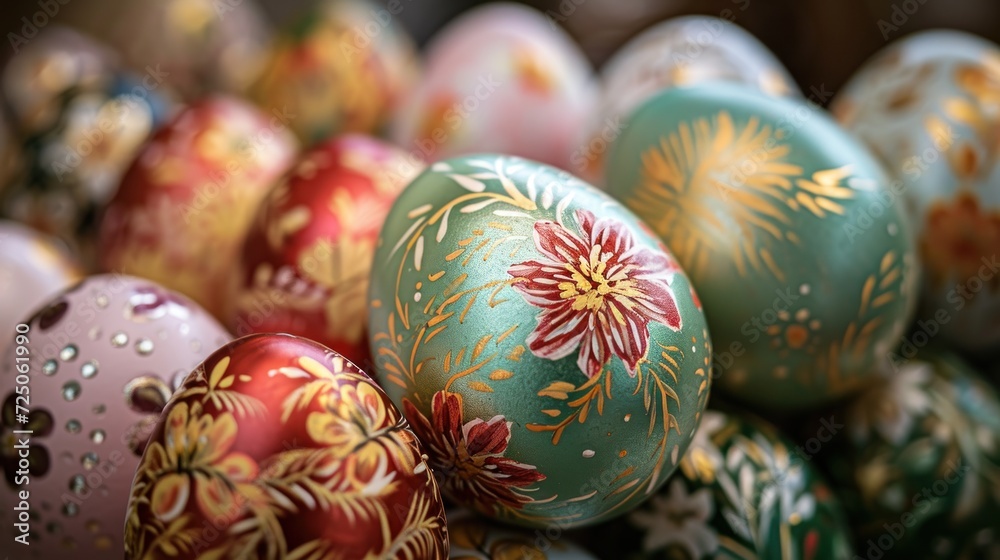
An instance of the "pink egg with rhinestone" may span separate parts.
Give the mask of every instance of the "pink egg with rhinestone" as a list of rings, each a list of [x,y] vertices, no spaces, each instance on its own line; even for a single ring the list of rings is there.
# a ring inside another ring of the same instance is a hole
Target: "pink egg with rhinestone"
[[[0,485],[0,525],[15,538],[27,527],[30,545],[19,551],[27,558],[62,558],[69,554],[83,558],[106,558],[123,556],[123,528],[132,478],[148,437],[164,405],[189,371],[215,350],[232,339],[228,332],[210,315],[193,302],[150,281],[122,275],[91,276],[51,299],[49,303],[14,330],[24,334],[9,345],[0,364],[0,455],[4,477]],[[27,501],[28,523],[18,528],[20,513],[12,507]]]

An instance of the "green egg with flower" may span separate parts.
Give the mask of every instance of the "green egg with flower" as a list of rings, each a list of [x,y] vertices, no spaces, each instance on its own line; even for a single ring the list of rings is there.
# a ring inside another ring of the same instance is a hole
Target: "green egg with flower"
[[[377,378],[423,440],[444,493],[456,502],[495,518],[526,526],[545,527],[557,522],[565,528],[592,524],[626,512],[653,493],[674,470],[687,448],[709,396],[711,349],[708,330],[697,294],[669,252],[635,215],[598,190],[563,171],[525,159],[494,155],[476,155],[437,162],[410,184],[395,202],[378,241],[369,294],[369,334]]]

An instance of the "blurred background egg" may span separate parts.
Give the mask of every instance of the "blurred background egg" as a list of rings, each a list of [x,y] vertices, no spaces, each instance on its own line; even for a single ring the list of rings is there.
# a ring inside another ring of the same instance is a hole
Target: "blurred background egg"
[[[10,344],[18,320],[23,319],[57,293],[77,282],[84,274],[76,258],[57,240],[14,222],[0,220],[0,319],[0,328],[4,334],[0,342],[0,354]]]
[[[102,0],[99,11],[84,3],[67,3],[65,13],[59,16],[72,21],[77,28],[101,37],[121,54],[124,62],[137,72],[152,71],[187,98],[192,99],[211,92],[243,93],[261,71],[272,29],[255,0],[148,0],[138,3],[127,0]]]
[[[419,84],[408,96],[392,128],[392,138],[407,149],[418,152],[430,161],[452,156],[482,152],[496,152],[525,157],[570,170],[570,158],[580,139],[583,122],[595,108],[596,97],[591,66],[577,45],[550,18],[528,7],[507,3],[492,3],[467,12],[451,22],[435,36],[427,47],[425,72]]]
[[[573,162],[572,171],[591,181],[603,182],[603,164],[609,145],[620,133],[622,123],[636,107],[655,93],[673,87],[683,87],[706,82],[732,82],[746,85],[771,95],[784,96],[800,96],[799,88],[780,61],[755,37],[731,21],[715,17],[687,16],[667,20],[648,29],[628,41],[602,67],[600,75],[600,109],[591,116],[585,148]]]
[[[280,118],[264,113],[235,97],[209,97],[187,107],[162,128],[140,151],[106,210],[100,233],[100,253],[102,269],[146,277],[189,296],[222,319],[227,287],[244,236],[262,197],[293,161],[297,144]]]
[[[607,559],[654,560],[680,558],[709,560],[719,558],[749,560],[767,558],[829,560],[851,558],[852,542],[849,526],[841,505],[807,454],[773,426],[747,414],[709,409],[705,411],[693,443],[681,461],[679,470],[659,493],[627,515],[607,526],[593,544]]]
[[[157,416],[183,377],[215,348],[231,340],[228,334],[213,318],[191,302],[151,282],[122,275],[91,276],[50,300],[27,323],[26,343],[8,346],[0,366],[2,453],[4,480],[0,485],[0,500],[13,505],[20,491],[29,491],[31,543],[21,558],[105,558],[122,556],[123,529],[131,479]],[[22,435],[14,435],[13,430],[31,430],[27,474],[18,474],[20,450],[13,447]],[[27,402],[17,400],[16,379],[23,364],[28,364],[29,391]],[[12,528],[12,509],[0,509],[0,524]],[[29,360],[17,363],[17,346],[27,347]]]
[[[541,529],[557,522],[563,528],[588,525],[622,514],[652,493],[674,469],[690,441],[709,394],[711,349],[701,306],[683,271],[642,222],[606,195],[559,169],[516,157],[484,154],[439,161],[412,182],[396,200],[380,234],[369,294],[369,335],[378,379],[427,446],[430,464],[440,478],[444,494],[459,504],[501,520]]]
[[[502,525],[486,518],[479,517],[466,510],[452,509],[447,512],[449,536],[451,543],[451,559],[456,560],[595,560],[595,557],[579,546],[570,541],[560,530],[553,530],[554,538],[542,532],[517,529]]]
[[[893,43],[861,68],[835,100],[833,110],[842,124],[865,142],[899,184],[893,191],[893,202],[909,210],[918,238],[923,274],[921,318],[936,323],[943,337],[952,345],[973,355],[997,354],[1000,349],[1000,166],[996,151],[1000,141],[1000,47],[977,37],[954,31],[926,31]]]
[[[44,31],[5,66],[3,73],[3,97],[14,116],[23,165],[20,173],[10,179],[0,194],[0,209],[4,215],[61,237],[77,249],[89,268],[95,260],[93,249],[100,213],[115,191],[123,173],[140,147],[172,110],[172,103],[161,78],[153,75],[133,75],[118,67],[115,59],[102,45],[67,29],[55,27]]]
[[[916,300],[915,246],[904,209],[884,202],[890,182],[869,152],[822,113],[822,109],[800,101],[769,96],[744,86],[718,83],[666,90],[655,95],[634,112],[608,159],[608,190],[648,223],[677,256],[704,302],[715,349],[714,372],[720,390],[770,416],[831,402],[871,382],[881,361],[898,343],[909,323]]]
[[[368,136],[347,135],[321,143],[302,155],[290,173],[278,183],[263,202],[245,240],[233,288],[227,292],[232,301],[228,324],[238,336],[259,332],[283,332],[307,337],[330,347],[358,365],[370,363],[365,326],[368,281],[379,231],[397,194],[425,167],[422,161],[414,161],[398,148]]]
[[[1000,517],[1000,398],[978,373],[954,354],[937,349],[922,351],[916,359],[898,361],[893,375],[837,410],[834,415],[846,430],[821,449],[816,459],[829,470],[857,533],[856,550],[870,558],[884,555],[887,560],[916,558],[937,559],[1000,558],[1000,531],[996,522]]]
[[[314,342],[288,335],[261,334],[243,337],[215,351],[189,375],[161,415],[135,474],[125,529],[126,558],[216,558],[220,559],[365,558],[442,560],[448,557],[448,536],[441,494],[423,455],[424,449],[398,410],[368,376],[343,357]],[[205,525],[217,528],[211,538],[201,531]]]
[[[336,134],[348,132],[373,133],[380,131],[403,97],[410,94],[418,67],[415,49],[410,38],[389,13],[364,0],[320,0],[281,32],[272,46],[263,73],[252,89],[253,97],[265,111],[279,111],[291,114],[290,126],[306,145]]]
[[[47,28],[30,42],[18,47],[17,56],[11,57],[4,67],[2,82],[4,104],[13,117],[13,122],[18,130],[32,132],[51,128],[60,113],[59,98],[69,91],[97,89],[104,84],[118,63],[117,55],[105,45],[97,40],[66,27],[54,25]]]

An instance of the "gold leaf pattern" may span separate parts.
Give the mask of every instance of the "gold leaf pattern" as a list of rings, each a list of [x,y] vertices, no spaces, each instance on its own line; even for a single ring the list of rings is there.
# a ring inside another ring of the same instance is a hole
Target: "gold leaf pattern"
[[[705,274],[713,253],[727,253],[743,278],[752,270],[767,270],[779,280],[784,280],[784,273],[774,261],[772,248],[781,243],[799,243],[791,229],[793,213],[803,207],[821,219],[829,213],[844,214],[844,208],[838,201],[854,197],[853,190],[841,183],[850,175],[850,167],[816,171],[811,177],[802,177],[803,169],[785,160],[791,151],[790,145],[779,142],[780,133],[753,117],[745,125],[737,126],[728,112],[721,111],[712,119],[700,118],[691,123],[684,122],[673,132],[642,154],[642,180],[638,188],[627,201],[628,206],[639,213],[669,245],[683,266],[695,277]]]

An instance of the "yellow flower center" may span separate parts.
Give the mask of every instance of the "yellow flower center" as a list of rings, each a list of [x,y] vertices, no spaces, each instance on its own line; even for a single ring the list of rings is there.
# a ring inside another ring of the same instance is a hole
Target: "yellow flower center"
[[[572,306],[575,311],[587,310],[595,313],[603,307],[605,296],[616,295],[626,299],[640,296],[633,280],[629,279],[627,274],[631,267],[626,266],[610,277],[606,276],[608,265],[607,260],[611,255],[610,251],[602,255],[601,246],[596,245],[591,248],[589,257],[580,257],[577,263],[565,263],[565,267],[573,280],[558,283],[561,299],[572,299]],[[618,315],[616,309],[615,316],[620,323],[624,323],[624,318]]]

